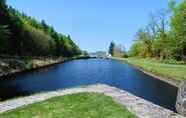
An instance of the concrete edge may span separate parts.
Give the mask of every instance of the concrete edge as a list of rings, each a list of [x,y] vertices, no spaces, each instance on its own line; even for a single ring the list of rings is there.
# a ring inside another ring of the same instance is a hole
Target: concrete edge
[[[22,106],[31,104],[36,102],[40,102],[48,99],[54,97],[61,96],[69,94],[84,92],[91,92],[102,93],[113,98],[114,101],[120,104],[125,107],[131,112],[133,113],[140,118],[186,118],[182,116],[169,110],[157,105],[153,104],[153,103],[148,101],[129,93],[128,92],[117,88],[102,84],[98,84],[96,85],[92,85],[80,87],[73,88],[62,90],[55,91],[43,93],[36,94],[31,96],[21,98],[10,100],[3,102],[0,103],[0,113],[6,112]]]
[[[124,62],[135,68],[144,73],[159,80],[164,82],[168,84],[176,87],[179,88],[180,85],[182,81],[180,80],[178,80],[171,78],[160,76],[162,75],[155,74],[152,72],[148,71],[145,69],[141,67],[134,64],[132,64],[121,58],[110,58],[112,59]]]

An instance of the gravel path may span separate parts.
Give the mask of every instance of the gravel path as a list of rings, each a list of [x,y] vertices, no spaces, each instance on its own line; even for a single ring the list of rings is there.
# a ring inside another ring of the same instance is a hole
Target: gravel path
[[[73,88],[64,90],[60,90],[52,92],[43,93],[37,94],[30,96],[22,98],[15,99],[13,100],[9,100],[4,102],[0,102],[0,113],[6,112],[6,111],[14,109],[21,106],[30,104],[48,99],[53,97],[60,96],[68,94],[83,92],[90,92],[103,93],[108,96],[111,96],[115,102],[119,103],[124,106],[128,108],[129,111],[135,114],[140,118],[186,118],[182,116],[160,106],[154,104],[141,98],[135,96],[131,94],[126,91],[118,89],[117,88],[106,85],[99,84],[97,85],[92,85],[84,87]]]

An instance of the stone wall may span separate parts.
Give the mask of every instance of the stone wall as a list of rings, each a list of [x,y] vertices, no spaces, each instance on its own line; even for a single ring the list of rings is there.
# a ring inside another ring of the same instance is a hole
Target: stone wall
[[[177,97],[176,106],[176,108],[177,112],[185,116],[186,116],[186,81],[184,81],[180,84]]]
[[[24,58],[1,58],[0,56],[0,77],[3,76],[24,71],[38,68],[43,67],[54,64],[59,63],[64,61],[64,58],[32,58],[28,59]]]

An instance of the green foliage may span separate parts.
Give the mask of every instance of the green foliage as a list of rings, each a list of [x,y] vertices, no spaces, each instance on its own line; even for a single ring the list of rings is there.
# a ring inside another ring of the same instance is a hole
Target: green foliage
[[[136,43],[139,43],[140,47],[139,49],[140,53],[139,55],[143,57],[151,57],[152,55],[152,43],[153,41],[150,34],[146,31],[144,30],[139,30],[137,34],[137,38]]]
[[[184,0],[180,4],[176,5],[174,1],[170,0],[169,3],[169,10],[162,11],[162,9],[156,16],[158,17],[153,17],[151,18],[152,20],[149,24],[145,30],[139,30],[134,44],[131,47],[129,51],[131,57],[132,56],[139,56],[144,58],[153,57],[154,57],[161,60],[171,59],[182,60],[186,60],[186,19],[185,21],[186,15],[186,1]],[[168,13],[171,13],[171,20],[170,19],[170,14]],[[170,20],[171,22],[169,25]]]
[[[1,0],[0,3],[0,8],[4,8],[6,5],[6,0]]]
[[[8,44],[7,43],[8,41],[6,40],[10,40],[7,38],[9,38],[10,32],[8,28],[8,26],[1,26],[0,24],[0,52],[4,52]]]
[[[22,44],[23,42],[22,48],[23,50],[22,54],[30,56],[29,55],[43,56],[54,55],[56,50],[56,44],[54,40],[48,35],[47,35],[43,32],[32,27],[28,26],[23,29],[25,29],[24,34],[25,37],[28,37],[25,39],[23,39]],[[26,50],[26,52],[28,53],[24,54]]]
[[[185,20],[186,16],[186,1],[184,0],[181,2],[183,3],[181,3],[177,6],[175,8],[173,12],[173,15],[171,19],[171,27],[174,34],[177,40],[177,53],[181,58],[185,58],[186,54],[186,18]]]
[[[154,57],[159,58],[162,60],[165,59],[169,59],[173,58],[174,60],[175,56],[176,40],[171,35],[173,34],[169,33],[166,33],[160,32],[157,37],[158,38],[154,41],[153,45],[153,49]]]
[[[141,44],[137,42],[134,42],[132,46],[131,45],[130,49],[128,53],[130,54],[128,55],[132,57],[136,56],[140,56],[141,46]]]
[[[8,26],[1,26],[0,24],[0,40],[2,41],[3,40],[8,38],[10,36],[8,36],[10,33],[8,29]],[[2,43],[3,42],[1,42],[1,43]]]
[[[7,7],[5,3],[6,2],[1,1],[0,3],[0,7],[4,8],[4,10],[0,11],[0,17],[1,21],[0,22],[3,26],[8,25],[9,30],[11,34],[9,38],[11,40],[5,40],[5,38],[3,38],[4,44],[1,44],[4,46],[1,46],[3,51],[0,50],[0,54],[14,55],[29,56],[66,56],[68,57],[77,55],[81,54],[81,50],[79,48],[72,40],[70,36],[66,36],[56,32],[53,27],[50,26],[43,20],[39,22],[33,18],[28,16],[25,14],[18,11],[11,7]]]
[[[176,3],[174,0],[169,0],[168,7],[169,5],[169,10],[172,11],[175,9]]]

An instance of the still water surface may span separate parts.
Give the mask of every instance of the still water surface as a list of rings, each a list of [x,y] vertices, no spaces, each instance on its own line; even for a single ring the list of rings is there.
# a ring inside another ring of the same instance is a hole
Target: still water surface
[[[83,85],[87,85],[99,83],[107,84],[127,91],[135,95],[143,98],[152,102],[156,104],[175,111],[175,104],[177,93],[177,88],[163,82],[145,74],[144,73],[125,63],[116,60],[96,59],[89,59],[85,60],[75,60],[45,68],[36,70],[35,71],[18,74],[10,77],[8,80],[0,79],[0,96],[1,100],[9,99],[18,96],[23,95],[27,95],[43,91],[48,91],[67,88],[72,87]]]

